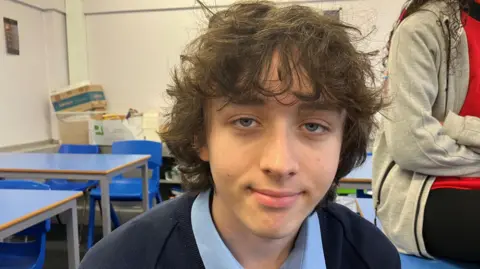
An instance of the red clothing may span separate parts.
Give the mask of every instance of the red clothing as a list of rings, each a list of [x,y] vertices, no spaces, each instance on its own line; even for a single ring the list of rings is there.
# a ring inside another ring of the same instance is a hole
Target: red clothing
[[[480,59],[480,4],[475,3],[468,14],[464,13],[462,15],[462,19],[467,36],[469,53],[470,69],[470,79],[468,92],[465,101],[459,114],[461,116],[473,116],[480,117]],[[431,189],[439,189],[444,188],[474,190],[480,190],[480,178],[440,177],[438,176]]]

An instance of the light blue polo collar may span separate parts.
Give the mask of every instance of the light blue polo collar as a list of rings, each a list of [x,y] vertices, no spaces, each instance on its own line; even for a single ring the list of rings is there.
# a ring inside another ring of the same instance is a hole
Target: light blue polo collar
[[[213,222],[210,212],[210,190],[199,194],[195,200],[192,207],[191,216],[193,232],[200,255],[206,269],[244,269],[241,265],[234,257],[221,238]],[[321,232],[319,219],[317,213],[315,212],[308,217],[302,226],[296,239],[294,247],[286,261],[280,269],[326,269]]]

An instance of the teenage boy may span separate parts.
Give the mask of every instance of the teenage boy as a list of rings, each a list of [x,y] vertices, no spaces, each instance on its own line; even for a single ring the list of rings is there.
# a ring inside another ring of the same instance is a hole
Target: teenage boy
[[[180,197],[162,204],[122,226],[94,246],[84,259],[80,269],[192,269],[196,268],[217,269],[322,269],[368,269],[400,268],[399,254],[380,230],[348,209],[333,202],[336,187],[340,179],[365,160],[367,143],[375,114],[381,107],[380,93],[366,86],[374,76],[366,54],[359,52],[351,42],[352,28],[320,14],[312,8],[303,6],[279,6],[267,1],[238,2],[212,17],[207,29],[187,47],[168,92],[175,102],[162,138],[178,161],[184,176],[183,183],[188,192]]]

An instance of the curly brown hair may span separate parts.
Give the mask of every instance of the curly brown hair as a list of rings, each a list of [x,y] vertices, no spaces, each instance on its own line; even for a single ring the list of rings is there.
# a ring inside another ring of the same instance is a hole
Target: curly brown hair
[[[369,135],[374,125],[374,116],[383,106],[381,92],[373,87],[374,77],[370,62],[370,54],[361,52],[356,49],[354,43],[360,40],[361,34],[356,28],[344,24],[337,20],[323,15],[313,8],[297,5],[281,6],[269,1],[235,2],[225,10],[213,14],[210,18],[209,24],[195,40],[189,44],[181,57],[181,65],[174,70],[173,83],[166,91],[174,102],[172,110],[168,115],[166,125],[160,135],[178,162],[184,187],[189,191],[198,192],[203,191],[214,186],[209,164],[201,160],[197,150],[206,144],[205,121],[206,101],[212,98],[227,98],[230,102],[255,96],[275,96],[292,90],[290,86],[294,78],[299,72],[291,63],[307,75],[315,91],[311,94],[294,93],[300,101],[312,102],[320,99],[328,105],[346,111],[346,116],[339,166],[332,186],[324,200],[331,201],[335,196],[336,187],[340,179],[365,161]],[[261,71],[269,69],[274,51],[280,54],[279,74],[283,85],[282,91],[272,93],[262,87],[266,72]]]

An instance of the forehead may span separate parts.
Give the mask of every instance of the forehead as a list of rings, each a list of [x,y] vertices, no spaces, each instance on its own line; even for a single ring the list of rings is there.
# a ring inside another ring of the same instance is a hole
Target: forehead
[[[263,66],[261,73],[259,84],[269,93],[273,94],[278,94],[288,92],[295,94],[308,95],[314,94],[314,89],[311,80],[304,67],[299,63],[297,54],[295,53],[290,57],[286,57],[282,58],[278,50],[274,50],[271,61],[269,65]]]
[[[318,93],[319,89],[315,89],[313,84],[307,72],[298,62],[295,57],[291,57],[288,62],[282,60],[278,52],[274,51],[269,65],[263,67],[258,84],[261,89],[246,89],[240,94],[221,99],[220,105],[224,106],[228,104],[245,105],[272,105],[297,106],[301,109],[322,110],[333,110],[342,111],[343,109],[332,103],[327,101]]]
[[[207,102],[209,106],[219,111],[230,105],[245,105],[266,106],[268,107],[277,106],[299,107],[299,111],[310,110],[333,110],[339,112],[345,110],[341,106],[330,97],[326,99],[322,93],[325,92],[321,85],[315,85],[305,68],[301,65],[295,50],[290,54],[280,54],[278,50],[274,50],[269,61],[262,67],[258,69],[258,78],[251,81],[247,79],[243,80],[241,76],[235,87],[235,91],[225,91],[216,97],[209,100],[215,102]]]
[[[276,109],[277,107],[296,110],[300,113],[304,112],[323,111],[337,112],[339,114],[343,114],[344,109],[333,104],[324,102],[321,99],[313,101],[304,101],[300,99],[292,93],[285,93],[274,96],[261,96],[263,95],[249,96],[244,98],[238,99],[216,98],[209,102],[214,110],[219,111],[229,107],[240,107],[244,106],[255,107],[263,107],[266,109]]]

